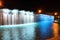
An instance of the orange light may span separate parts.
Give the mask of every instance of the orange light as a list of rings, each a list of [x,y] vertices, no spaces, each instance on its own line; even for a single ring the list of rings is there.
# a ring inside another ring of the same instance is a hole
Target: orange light
[[[56,13],[55,11],[54,15],[58,15],[57,11]]]
[[[0,7],[4,6],[3,5],[2,1],[0,1]]]
[[[54,23],[53,26],[53,32],[54,30],[53,34],[54,32],[54,37],[58,37],[58,23]]]
[[[38,13],[41,13],[42,11],[43,10],[38,10]]]

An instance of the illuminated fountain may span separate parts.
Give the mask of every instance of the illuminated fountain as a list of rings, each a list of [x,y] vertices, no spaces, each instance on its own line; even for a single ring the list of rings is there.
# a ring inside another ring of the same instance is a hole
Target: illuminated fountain
[[[11,10],[7,9],[2,9],[3,13],[2,11],[3,15],[3,17],[2,17],[4,21],[3,20],[4,24],[5,25],[0,26],[0,27],[3,31],[2,30],[2,35],[1,39],[4,40],[34,40],[35,38],[35,28],[37,24],[38,23],[34,23],[33,12],[26,11],[22,10],[20,11],[16,9]],[[29,18],[29,16],[30,16],[30,17]]]
[[[10,12],[12,13],[12,25],[16,24],[15,23],[15,13]]]
[[[18,24],[18,11],[19,10],[16,9],[12,10],[12,24],[16,24],[14,25]]]
[[[26,23],[29,23],[29,18],[30,20],[29,16],[30,12],[28,11],[27,10],[25,16],[26,14]]]
[[[21,36],[22,36],[22,40],[34,40],[35,34],[35,30],[34,25],[29,25],[31,26],[22,27],[22,31]],[[29,19],[29,14],[30,12],[29,11],[25,12],[26,11],[20,11],[24,13],[22,14],[24,19],[23,22],[25,25],[27,23],[28,24],[30,20],[29,21],[30,17]]]
[[[2,23],[3,21],[3,12],[1,8],[0,11],[0,25],[4,24]]]
[[[53,37],[53,29],[52,29],[54,21],[54,17],[52,16],[51,16],[40,14],[40,24],[39,22],[40,28],[40,33],[41,31],[40,35],[41,33],[41,37],[42,39],[40,40],[42,40]]]
[[[0,29],[1,27],[3,31],[2,32],[2,38],[1,36],[2,40],[8,40],[6,39],[11,40],[35,40],[35,28],[37,24],[35,23],[27,23],[29,24],[25,24],[13,25],[8,25],[0,26]]]
[[[30,11],[29,16],[30,23],[34,23],[34,14],[35,13],[31,12]]]
[[[19,17],[20,23],[20,24],[24,24],[26,21],[24,20],[26,20],[25,16],[25,12],[26,11],[23,10],[19,11],[20,16],[19,14],[20,19]]]
[[[49,15],[38,14],[38,15],[36,15],[36,16],[34,15],[34,12],[26,11],[25,10],[17,10],[17,9],[9,10],[9,9],[2,9],[3,12],[2,12],[3,14],[2,15],[3,15],[3,17],[1,16],[3,18],[0,18],[1,20],[0,21],[2,21],[3,20],[3,23],[4,25],[0,26],[0,28],[2,28],[3,31],[2,31],[2,40],[35,40],[35,36],[37,35],[35,33],[37,33],[35,32],[36,31],[36,26],[39,27],[39,32],[40,33],[39,36],[41,36],[42,40],[46,39],[46,38],[50,37],[52,35],[52,29],[51,29],[52,28],[52,24],[53,24],[54,18],[53,16],[49,16]],[[34,16],[36,17],[36,22],[34,22]],[[0,13],[1,14],[1,12]],[[2,24],[2,23],[1,23]],[[37,26],[38,25],[38,26]]]
[[[10,10],[9,9],[3,9],[2,12],[3,10],[3,15],[4,25],[12,24],[11,23],[10,15],[11,16],[10,14],[9,16]]]

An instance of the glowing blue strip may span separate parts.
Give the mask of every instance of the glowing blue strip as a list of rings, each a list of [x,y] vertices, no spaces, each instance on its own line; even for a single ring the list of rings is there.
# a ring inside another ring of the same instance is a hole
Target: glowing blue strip
[[[43,14],[38,15],[40,16],[40,21],[54,21],[54,16],[47,15]]]
[[[24,27],[35,26],[38,24],[36,23],[26,23],[28,24],[23,24],[11,25],[1,25],[0,28],[5,28],[16,27]]]

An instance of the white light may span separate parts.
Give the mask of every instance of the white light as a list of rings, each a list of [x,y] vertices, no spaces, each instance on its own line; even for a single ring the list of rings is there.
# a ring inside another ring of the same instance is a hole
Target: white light
[[[30,23],[33,23],[34,21],[34,16],[33,12],[30,12],[29,18],[30,16],[29,20],[30,18]]]
[[[12,24],[17,24],[18,16],[18,10],[16,9],[14,9],[11,11],[13,15],[12,16]]]
[[[25,12],[26,11],[22,10],[18,12],[21,14],[25,14]]]
[[[26,15],[27,13],[27,23],[30,23],[30,11],[27,11]]]
[[[26,11],[26,14],[29,15],[31,13],[28,11]]]
[[[19,10],[16,9],[12,10],[13,15],[14,14],[17,14],[19,12],[17,11]]]
[[[3,9],[3,13],[10,14],[8,13],[12,10],[7,9]]]

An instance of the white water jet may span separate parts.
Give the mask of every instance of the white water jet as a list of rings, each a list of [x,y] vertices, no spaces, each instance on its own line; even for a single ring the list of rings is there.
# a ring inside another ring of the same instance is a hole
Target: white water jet
[[[7,25],[8,23],[8,17],[10,10],[8,9],[3,9],[3,15],[4,25]]]
[[[13,14],[12,15],[12,25],[14,25],[15,21],[14,17],[16,16]]]
[[[29,13],[31,12],[27,11],[26,12],[26,23],[30,23],[29,22],[30,17],[29,19]]]
[[[12,23],[12,15],[10,13],[8,16],[8,25],[11,25]]]
[[[14,16],[14,22],[15,20],[14,24],[17,24],[18,17],[17,13],[18,15],[18,11],[19,10],[15,9],[13,10],[12,11],[12,12]]]
[[[21,20],[20,22],[22,21],[24,25],[24,23],[26,23],[26,16],[25,16],[25,11],[23,10],[20,11],[20,14],[21,16],[20,16],[20,20]],[[21,19],[22,19],[22,20]]]
[[[34,16],[33,12],[30,12],[29,16],[30,15],[29,17],[30,19],[30,23],[34,23]]]
[[[19,24],[23,24],[23,19],[24,21],[23,17],[23,13],[22,15],[21,11],[19,11]]]

